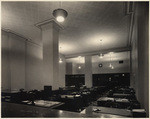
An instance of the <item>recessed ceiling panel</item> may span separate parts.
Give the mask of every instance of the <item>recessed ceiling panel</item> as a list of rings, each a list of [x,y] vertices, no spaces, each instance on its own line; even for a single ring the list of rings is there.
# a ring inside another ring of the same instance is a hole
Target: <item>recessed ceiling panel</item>
[[[99,62],[103,63],[104,62],[109,62],[118,61],[118,62],[122,60],[130,60],[130,52],[128,51],[126,52],[117,52],[115,53],[111,52],[103,55],[103,58],[101,58],[97,55],[93,55],[92,58],[92,63]],[[81,57],[77,56],[79,57],[70,58],[66,59],[66,62],[79,63],[85,63],[85,57]]]

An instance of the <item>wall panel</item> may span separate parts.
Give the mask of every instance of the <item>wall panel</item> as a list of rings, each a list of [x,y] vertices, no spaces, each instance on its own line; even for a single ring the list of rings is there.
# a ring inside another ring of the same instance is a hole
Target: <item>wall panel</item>
[[[25,39],[22,38],[17,36],[18,35],[12,34],[14,33],[9,33],[10,50],[9,54],[10,62],[10,67],[11,75],[10,73],[11,79],[11,90],[18,90],[22,88],[25,88]]]
[[[1,74],[2,72],[1,76],[2,74],[1,81],[1,86],[3,91],[7,90],[11,90],[11,84],[10,86],[11,81],[10,83],[11,79],[10,74],[10,70],[9,55],[9,37],[7,32],[2,31],[1,34],[1,52],[2,50],[1,54],[2,52],[1,57],[1,72],[2,70]]]
[[[141,104],[142,108],[145,108],[147,112],[147,117],[149,114],[149,76],[149,45],[148,47],[149,41],[149,28],[148,30],[149,22],[149,3],[147,2],[141,2],[139,3],[135,3],[135,9],[134,22],[133,29],[132,40],[131,47],[132,45],[131,58],[132,63],[131,81],[131,86],[135,88],[137,97]]]
[[[25,72],[26,76],[26,80],[25,82],[27,91],[28,90],[35,89],[39,89],[38,90],[44,89],[44,83],[42,79],[43,79],[43,63],[42,65],[43,61],[42,63],[43,58],[42,53],[42,47],[32,43],[28,42],[26,44],[26,74]]]

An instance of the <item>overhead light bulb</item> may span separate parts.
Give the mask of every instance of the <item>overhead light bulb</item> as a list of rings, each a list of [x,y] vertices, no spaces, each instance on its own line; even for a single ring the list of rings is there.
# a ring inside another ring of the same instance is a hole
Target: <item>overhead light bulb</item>
[[[81,66],[79,66],[78,69],[81,69]]]
[[[102,58],[103,58],[103,54],[101,53],[99,57]]]
[[[113,65],[111,68],[112,69],[114,69]]]
[[[110,67],[112,67],[111,62],[109,66]]]
[[[62,63],[63,62],[61,58],[59,59],[59,63]]]
[[[64,20],[65,20],[63,16],[57,16],[56,19],[58,22],[64,22]]]
[[[111,77],[109,77],[109,81],[111,81]]]

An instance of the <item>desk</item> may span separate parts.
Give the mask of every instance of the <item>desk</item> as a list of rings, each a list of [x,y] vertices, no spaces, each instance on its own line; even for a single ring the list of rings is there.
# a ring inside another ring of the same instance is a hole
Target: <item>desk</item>
[[[65,107],[66,109],[71,111],[75,111],[79,110],[82,106],[82,99],[81,95],[61,95],[61,97],[60,101],[65,103]]]
[[[114,102],[115,99],[114,98],[106,97],[102,97],[97,100],[99,101],[104,101],[104,102],[109,100],[113,102]]]
[[[118,103],[129,103],[131,102],[127,99],[121,98],[117,98],[114,100]]]
[[[31,106],[27,105],[19,104],[12,103],[2,102],[2,117],[65,117],[63,118],[68,117],[85,117],[85,115],[73,112],[64,111],[60,110],[50,109],[52,108],[46,108],[35,106]]]
[[[64,118],[85,118],[90,117],[97,118],[95,117],[104,118],[124,118],[126,117],[122,116],[107,114],[91,115],[82,114],[74,112],[65,111],[52,109],[40,107],[32,106],[17,104],[12,103],[2,102],[2,117],[30,117],[47,117]]]
[[[105,106],[108,101],[110,102],[114,102],[115,99],[113,98],[106,97],[102,97],[97,100],[97,105],[101,106]]]
[[[85,91],[81,92],[81,95],[88,95],[92,94],[88,91]]]
[[[18,97],[17,99],[18,95],[19,92],[17,91],[2,91],[2,95],[1,93],[2,97],[2,101],[11,102],[13,102],[18,101]]]
[[[131,94],[132,92],[131,91],[121,90],[116,90],[118,91],[114,91],[114,93],[118,93],[125,94]]]
[[[35,105],[35,106],[39,106],[43,107],[54,108],[63,104],[65,103],[63,103],[54,101],[50,101],[40,100],[36,100],[34,101]]]
[[[88,107],[81,112],[79,113],[88,115],[92,116],[93,115],[108,114],[117,115],[119,116],[120,115],[121,116],[132,117],[132,114],[130,110],[122,109],[112,108],[104,107],[94,106],[90,106]],[[101,111],[97,111],[93,112],[95,111],[92,111],[97,109]]]
[[[129,94],[116,93],[115,93],[114,92],[113,97],[118,98],[127,98],[132,96]]]
[[[111,107],[124,108],[126,108],[130,106],[130,101],[128,99],[122,98],[112,98],[106,97],[102,97],[97,100],[97,104],[98,106]]]
[[[65,98],[72,99],[82,97],[79,95],[61,95],[61,98],[64,99]]]

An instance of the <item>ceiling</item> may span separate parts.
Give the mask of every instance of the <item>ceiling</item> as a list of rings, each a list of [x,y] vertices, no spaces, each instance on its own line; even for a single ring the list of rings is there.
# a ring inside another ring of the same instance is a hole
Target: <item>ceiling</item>
[[[130,58],[130,52],[128,51],[126,52],[122,52],[114,53],[110,53],[104,54],[103,58],[101,58],[97,55],[92,56],[92,63],[101,62],[110,62],[110,58],[112,62],[113,61],[117,61],[124,60],[129,60]],[[70,63],[68,62],[73,63],[80,64],[81,63],[85,63],[85,57],[77,56],[79,57],[71,58],[66,59],[66,62]]]
[[[68,16],[64,23],[60,23],[63,25],[64,29],[60,31],[59,44],[61,48],[59,52],[67,56],[68,55],[76,54],[85,53],[101,50],[122,47],[126,47],[128,41],[130,22],[130,15],[125,15],[125,2],[99,2],[101,1],[94,2],[90,2],[84,1],[86,2],[62,2],[61,5],[62,8],[68,11]],[[32,40],[32,42],[36,43],[40,45],[42,44],[40,33],[40,29],[34,26],[37,23],[49,19],[53,18],[52,14],[53,10],[60,6],[60,2],[31,2],[2,2],[1,7],[2,7],[1,12],[1,20],[2,28],[9,29],[18,33]],[[102,45],[100,48],[100,39],[102,39]]]

